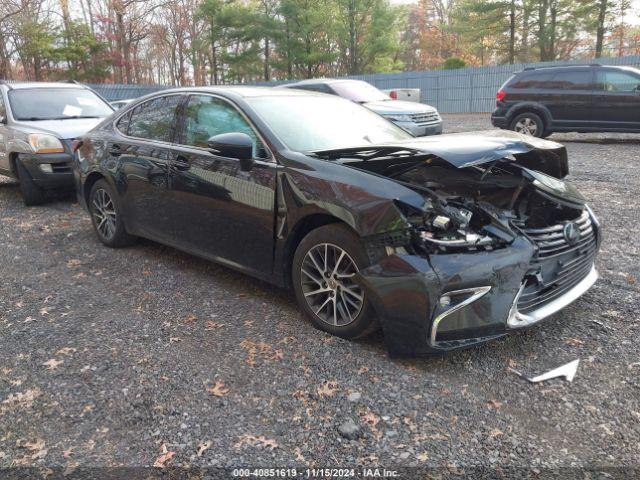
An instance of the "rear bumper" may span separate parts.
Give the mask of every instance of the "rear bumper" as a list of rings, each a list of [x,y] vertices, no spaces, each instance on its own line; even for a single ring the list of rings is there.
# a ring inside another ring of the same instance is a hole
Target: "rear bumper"
[[[598,275],[593,265],[567,290],[552,300],[524,313],[518,311],[519,296],[531,278],[535,252],[534,244],[524,237],[518,237],[510,246],[492,251],[455,254],[432,254],[427,258],[420,256],[397,253],[386,257],[376,264],[360,272],[360,282],[376,310],[383,329],[390,356],[421,356],[440,353],[470,346],[498,338],[536,324],[565,307],[585,293],[597,281]]]
[[[71,155],[66,153],[52,154],[20,154],[20,160],[31,176],[35,184],[46,189],[73,189],[74,187],[72,168],[72,159]]]
[[[491,122],[494,127],[505,129],[508,128],[508,121],[506,117],[502,116],[496,116],[492,115],[491,118]]]

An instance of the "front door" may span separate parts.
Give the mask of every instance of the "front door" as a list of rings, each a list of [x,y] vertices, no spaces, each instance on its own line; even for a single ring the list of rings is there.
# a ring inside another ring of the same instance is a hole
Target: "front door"
[[[178,146],[173,149],[170,171],[170,186],[172,202],[172,213],[176,234],[190,251],[225,262],[263,277],[271,273],[274,242],[274,235],[276,174],[277,166],[264,149],[256,131],[237,107],[226,100],[216,96],[203,94],[191,94],[184,107],[177,140]],[[208,138],[216,135],[231,132],[244,132],[254,139],[254,167],[249,171],[243,171],[237,159],[223,157],[210,150],[207,145]]]
[[[640,75],[630,72],[617,70],[599,69],[597,73],[597,89],[593,115],[600,123],[608,128],[633,129],[640,129]]]
[[[115,176],[121,182],[117,185],[124,200],[125,209],[124,216],[128,230],[133,233],[173,244],[174,232],[168,210],[168,196],[169,166],[172,142],[175,131],[176,113],[183,96],[174,94],[154,98],[141,104],[117,122],[116,128],[124,135],[112,138],[107,146],[108,154],[114,164],[118,164],[119,174]]]

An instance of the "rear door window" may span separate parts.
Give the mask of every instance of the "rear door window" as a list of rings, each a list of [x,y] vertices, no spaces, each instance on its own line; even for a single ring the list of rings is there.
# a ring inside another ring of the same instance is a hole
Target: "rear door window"
[[[555,73],[550,83],[550,88],[565,90],[593,90],[593,72],[590,70],[578,70],[576,71],[567,71]]]
[[[597,84],[598,90],[602,90],[615,93],[629,93],[636,92],[640,86],[640,78],[630,73],[610,70],[605,70],[597,72]]]
[[[550,73],[529,73],[521,76],[515,79],[513,83],[510,86],[510,88],[521,89],[542,89],[551,88],[549,85],[552,79],[553,75]]]
[[[166,142],[172,141],[175,124],[176,113],[183,95],[168,95],[166,96],[158,97],[143,103],[132,110],[131,116],[128,122],[127,135],[133,137]],[[122,131],[119,122],[117,127]],[[123,126],[126,121],[123,116]]]

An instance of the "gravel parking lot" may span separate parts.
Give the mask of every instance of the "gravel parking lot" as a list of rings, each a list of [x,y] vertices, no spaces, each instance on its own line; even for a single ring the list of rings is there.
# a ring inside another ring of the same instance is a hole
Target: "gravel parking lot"
[[[290,293],[148,240],[118,251],[99,245],[87,215],[72,198],[58,198],[42,207],[24,208],[16,184],[5,179],[0,184],[0,465],[74,469],[111,466],[318,467],[439,467],[455,474],[474,467],[528,467],[534,475],[560,468],[638,467],[640,455],[640,361],[638,354],[640,295],[640,244],[638,237],[640,218],[639,135],[556,134],[551,139],[566,143],[570,156],[571,180],[582,190],[603,224],[605,239],[598,262],[601,279],[584,297],[542,325],[489,345],[430,359],[394,360],[387,356],[381,334],[357,343],[323,335],[301,316]],[[559,379],[534,385],[516,376],[508,367],[534,375],[575,359],[582,361],[572,384]],[[490,128],[487,115],[445,115],[448,132]]]

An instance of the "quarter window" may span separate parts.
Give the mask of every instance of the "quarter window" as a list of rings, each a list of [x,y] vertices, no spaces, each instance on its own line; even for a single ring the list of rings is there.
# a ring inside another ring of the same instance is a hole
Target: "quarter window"
[[[640,77],[637,77],[629,73],[616,71],[605,71],[607,70],[598,72],[598,89],[611,92],[626,93],[634,92],[638,90],[640,86]]]
[[[128,122],[127,135],[134,137],[160,141],[171,141],[175,115],[178,106],[182,97],[179,95],[169,95],[150,100],[136,107],[132,112]],[[127,120],[120,119],[123,123],[122,128],[126,126]],[[119,121],[118,128],[122,131]]]
[[[189,98],[185,111],[184,129],[181,143],[190,146],[208,148],[208,140],[213,136],[226,133],[238,132],[247,134],[253,139],[254,149],[254,156],[265,156],[255,132],[238,110],[225,101],[212,96],[204,95],[194,95]]]

